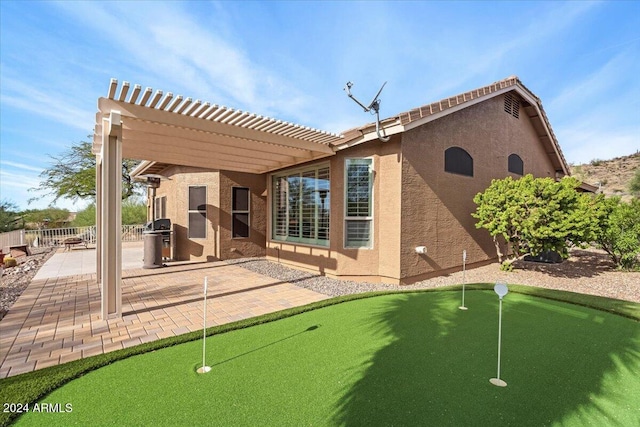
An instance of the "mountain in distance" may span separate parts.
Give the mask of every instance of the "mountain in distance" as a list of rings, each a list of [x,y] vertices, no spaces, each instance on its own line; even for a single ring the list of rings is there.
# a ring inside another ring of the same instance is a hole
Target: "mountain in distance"
[[[618,157],[608,160],[595,159],[586,164],[576,165],[570,164],[571,175],[584,182],[600,188],[601,192],[608,196],[618,196],[627,201],[633,197],[630,192],[630,183],[640,166],[640,150],[635,153],[627,156]]]

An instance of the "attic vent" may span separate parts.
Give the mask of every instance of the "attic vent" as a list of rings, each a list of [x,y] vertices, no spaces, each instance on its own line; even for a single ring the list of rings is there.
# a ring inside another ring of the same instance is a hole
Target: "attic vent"
[[[504,111],[516,118],[519,118],[519,102],[518,98],[510,93],[506,93],[504,100]]]

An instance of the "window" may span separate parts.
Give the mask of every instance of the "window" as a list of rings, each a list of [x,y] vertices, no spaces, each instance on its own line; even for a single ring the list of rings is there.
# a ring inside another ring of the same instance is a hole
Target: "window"
[[[154,219],[166,218],[166,203],[167,199],[166,195],[161,197],[157,197],[155,200],[155,217]]]
[[[516,154],[511,154],[508,158],[508,171],[515,174],[522,176],[524,175],[524,171],[523,162],[521,158]]]
[[[517,96],[510,93],[506,93],[504,100],[504,111],[516,118],[519,118],[519,106],[520,104]]]
[[[372,248],[373,241],[372,236],[373,211],[372,198],[372,183],[373,179],[372,166],[372,159],[346,159],[345,168],[345,248]]]
[[[249,188],[241,187],[232,187],[232,238],[238,238],[249,237],[250,222],[249,217],[249,205],[250,193]]]
[[[206,238],[206,205],[207,195],[206,186],[189,186],[188,215],[188,238]]]
[[[282,241],[312,244],[323,246],[329,246],[330,202],[330,175],[329,167],[325,164],[274,175],[272,179],[272,239]]]
[[[473,177],[473,159],[467,151],[459,147],[449,147],[445,152],[445,171],[448,172],[468,176]]]

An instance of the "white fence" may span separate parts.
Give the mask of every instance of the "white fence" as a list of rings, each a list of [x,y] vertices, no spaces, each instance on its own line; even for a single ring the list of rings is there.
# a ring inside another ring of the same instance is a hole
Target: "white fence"
[[[0,249],[6,248],[12,246],[25,244],[25,230],[15,230],[10,232],[0,233]]]
[[[73,227],[53,229],[27,230],[18,230],[6,233],[0,233],[0,248],[4,248],[16,245],[27,245],[33,247],[41,247],[62,246],[65,239],[76,237],[81,239],[88,244],[96,244],[96,226],[89,226],[87,227]],[[122,242],[138,241],[142,241],[143,237],[144,225],[122,225]]]

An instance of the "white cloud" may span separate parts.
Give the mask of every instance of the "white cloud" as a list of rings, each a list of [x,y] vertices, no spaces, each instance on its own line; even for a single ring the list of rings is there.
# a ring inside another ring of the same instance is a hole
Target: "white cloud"
[[[47,92],[36,88],[19,80],[4,76],[2,80],[3,93],[2,94],[2,103],[32,113],[37,116],[46,117],[62,124],[86,131],[91,117],[89,113],[66,102],[70,98],[61,92],[52,90]]]
[[[32,166],[20,163],[12,162],[10,161],[0,160],[0,164],[20,169],[31,171],[38,172],[38,173],[42,171],[42,170],[43,169]]]

